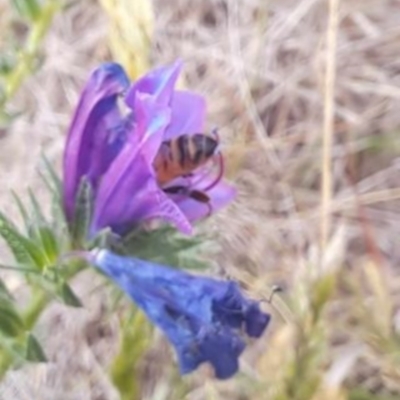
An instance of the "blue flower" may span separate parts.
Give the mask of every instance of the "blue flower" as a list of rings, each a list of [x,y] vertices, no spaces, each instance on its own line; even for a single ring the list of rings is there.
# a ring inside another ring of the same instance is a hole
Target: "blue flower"
[[[147,314],[148,318],[164,332],[175,348],[182,374],[193,372],[201,363],[210,362],[214,368],[216,377],[223,380],[230,377],[238,371],[238,359],[245,347],[244,336],[259,338],[269,324],[270,316],[260,310],[258,303],[243,297],[237,284],[232,281],[223,281],[201,276],[195,276],[175,269],[134,258],[129,258],[116,255],[106,250],[93,250],[91,262],[112,279]]]

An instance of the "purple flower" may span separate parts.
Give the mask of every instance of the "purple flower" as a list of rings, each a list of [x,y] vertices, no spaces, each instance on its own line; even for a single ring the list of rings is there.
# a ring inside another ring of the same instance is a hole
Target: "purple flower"
[[[69,130],[64,156],[64,209],[69,222],[74,218],[76,196],[82,178],[86,177],[94,191],[94,208],[90,231],[91,236],[103,228],[109,227],[118,234],[123,234],[141,222],[149,219],[160,218],[171,222],[184,233],[190,233],[192,229],[191,223],[224,206],[231,201],[235,193],[234,189],[223,181],[206,167],[200,168],[190,177],[176,179],[172,184],[178,183],[191,190],[205,191],[210,200],[209,205],[190,198],[184,193],[177,194],[165,193],[165,187],[158,184],[153,162],[163,142],[181,135],[202,132],[206,108],[204,98],[198,94],[173,89],[181,69],[181,62],[176,62],[170,66],[158,68],[131,84],[121,66],[113,63],[103,64],[93,72],[83,91]],[[120,106],[120,99],[124,100],[124,112]]]
[[[245,347],[244,335],[256,338],[260,337],[269,323],[270,316],[260,310],[258,303],[244,298],[237,284],[231,281],[224,281],[193,275],[171,268],[134,258],[121,257],[106,250],[94,250],[91,254],[91,262],[112,279],[122,290],[126,292],[147,315],[149,319],[163,331],[175,348],[182,374],[194,371],[201,363],[208,362],[212,364],[217,378],[225,379],[230,377],[238,371],[238,359]]]

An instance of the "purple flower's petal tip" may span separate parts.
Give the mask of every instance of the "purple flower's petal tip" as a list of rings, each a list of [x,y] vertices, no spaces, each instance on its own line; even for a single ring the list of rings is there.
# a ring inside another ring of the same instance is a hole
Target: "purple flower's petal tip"
[[[178,228],[181,232],[182,233],[188,236],[193,236],[194,234],[194,229],[192,225],[191,225],[189,221],[187,223],[185,222],[184,224],[178,223],[177,226]]]
[[[103,63],[98,67],[94,70],[104,71],[103,72],[114,74],[118,74],[124,71],[122,66],[120,64],[113,62],[104,62],[106,63]]]
[[[186,216],[174,202],[161,190],[158,192],[158,196],[159,212],[156,216],[168,221],[173,224],[176,228],[184,234],[188,235],[192,235],[193,231],[193,227],[189,221]]]
[[[208,192],[209,197],[210,197],[213,210],[215,212],[231,203],[236,197],[238,193],[236,187],[231,184],[224,181],[221,181],[212,189]]]
[[[184,63],[183,59],[177,58],[171,65],[171,69],[175,70],[179,73],[180,73],[183,67]]]
[[[106,81],[110,79],[113,82],[118,82],[122,89],[126,89],[129,87],[130,83],[129,79],[125,72],[123,68],[120,64],[112,62],[108,62],[102,64],[92,72],[96,83],[102,85]]]
[[[225,182],[221,182],[219,190],[220,190],[220,197],[223,198],[226,203],[228,203],[232,201],[237,197],[238,191],[236,187],[230,183]]]
[[[206,109],[206,102],[204,97],[198,94],[187,91],[175,91],[175,92],[172,98],[172,116],[171,121],[165,133],[165,140],[169,140],[183,134],[191,134],[203,132]]]
[[[129,90],[126,96],[125,101],[129,107],[133,108],[135,103],[135,99],[138,93],[146,93],[154,96],[158,103],[166,107],[170,104],[176,82],[182,68],[182,64],[178,61],[169,65],[156,68],[152,70],[135,82],[133,86]]]

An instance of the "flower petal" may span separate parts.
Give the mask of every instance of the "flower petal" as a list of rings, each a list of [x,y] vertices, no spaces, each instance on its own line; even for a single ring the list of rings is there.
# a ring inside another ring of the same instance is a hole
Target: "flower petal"
[[[96,199],[94,212],[91,229],[93,235],[99,230],[106,227],[110,227],[115,232],[121,234],[127,229],[151,216],[158,207],[157,199],[154,195],[159,189],[144,157],[137,153],[139,150],[134,149],[127,143],[103,178]]]
[[[169,198],[161,189],[157,192],[159,208],[153,210],[156,210],[152,216],[154,218],[159,218],[170,222],[175,225],[175,227],[183,233],[189,235],[193,233],[193,228],[186,216],[181,210],[176,203]]]
[[[97,179],[104,168],[103,160],[107,159],[107,137],[109,130],[117,127],[120,122],[119,114],[117,110],[117,97],[126,90],[129,85],[129,81],[121,66],[114,63],[106,63],[93,72],[81,95],[75,114],[69,129],[64,155],[64,202],[67,218],[71,220],[74,210],[76,193],[82,176],[90,174],[89,180],[93,181]]]
[[[141,221],[153,218],[162,218],[175,224],[182,232],[190,234],[192,230],[190,223],[176,204],[162,191],[157,182],[152,164],[161,144],[165,128],[170,120],[170,108],[157,102],[155,96],[143,93],[138,93],[135,99],[135,127],[121,152],[103,178],[101,183],[96,201],[95,210],[92,227],[92,235],[99,229],[109,226],[115,232],[122,234]]]
[[[237,284],[193,275],[161,265],[133,258],[122,257],[105,250],[93,250],[91,254],[90,261],[111,278],[144,310],[147,315],[166,335],[176,349],[182,373],[191,372],[204,362],[209,362],[213,365],[217,378],[226,379],[233,375],[238,370],[238,359],[244,348],[245,344],[240,335],[244,326],[258,326],[257,337],[266,329],[269,321],[269,315],[262,312],[256,302],[243,298]]]
[[[164,136],[164,140],[169,140],[174,138],[183,134],[187,134],[202,133],[204,128],[204,123],[206,111],[206,104],[203,96],[187,91],[175,91],[172,97],[172,101],[171,105],[172,109],[172,115],[171,122],[167,128]]]
[[[155,69],[150,72],[135,82],[135,83],[129,90],[125,98],[126,104],[133,109],[135,105],[135,99],[138,93],[144,93],[152,95],[156,97],[158,103],[164,106],[166,106],[170,104],[175,84],[182,67],[182,62],[178,60],[172,65]]]
[[[209,362],[213,365],[215,372],[215,376],[219,379],[227,379],[234,375],[237,371],[239,366],[238,360],[246,345],[238,335],[232,335],[232,332],[228,329],[218,328],[204,333],[199,339],[199,348],[195,350],[198,356],[198,361],[203,362]],[[194,369],[187,371],[190,372]],[[194,352],[193,349],[190,351]]]
[[[245,313],[245,317],[246,333],[251,337],[257,338],[261,336],[264,331],[270,320],[270,316],[267,314],[261,314],[258,305],[252,303],[247,309]]]
[[[161,141],[166,126],[170,119],[170,113],[168,108],[154,103],[152,96],[145,95],[136,101],[137,107],[136,123],[133,131],[122,149],[111,165],[109,169],[103,176],[96,199],[92,228],[92,232],[97,229],[109,226],[118,229],[128,224],[137,223],[148,217],[154,211],[155,201],[154,194],[159,191],[153,172],[152,167],[149,163]],[[146,141],[143,138],[151,138]],[[142,139],[142,144],[138,141]]]
[[[236,197],[236,189],[231,185],[222,181],[217,184],[217,185],[206,192],[207,196],[211,199],[209,203],[203,203],[186,196],[170,195],[170,196],[176,203],[181,210],[186,216],[189,221],[193,222],[208,216],[211,211],[213,213],[226,206]],[[196,190],[196,187],[191,188]]]
[[[165,128],[169,123],[171,119],[171,112],[169,106],[164,106],[157,102],[156,96],[143,93],[138,93],[135,99],[135,105],[134,110],[136,127],[129,140],[135,148],[139,146],[141,147],[141,152],[149,164],[152,164],[163,140]]]

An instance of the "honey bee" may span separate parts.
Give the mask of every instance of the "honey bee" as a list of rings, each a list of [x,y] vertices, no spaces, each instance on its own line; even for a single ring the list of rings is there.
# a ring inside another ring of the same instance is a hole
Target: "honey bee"
[[[204,165],[216,155],[219,142],[217,137],[213,137],[209,135],[200,133],[196,133],[192,135],[184,134],[173,139],[165,141],[162,143],[153,163],[156,173],[157,180],[160,186],[164,186],[176,178],[181,177],[190,177],[195,170]],[[163,189],[166,193],[184,195],[202,203],[209,203],[210,199],[205,192],[210,186],[203,191],[192,189],[188,186],[182,185],[168,186]]]

